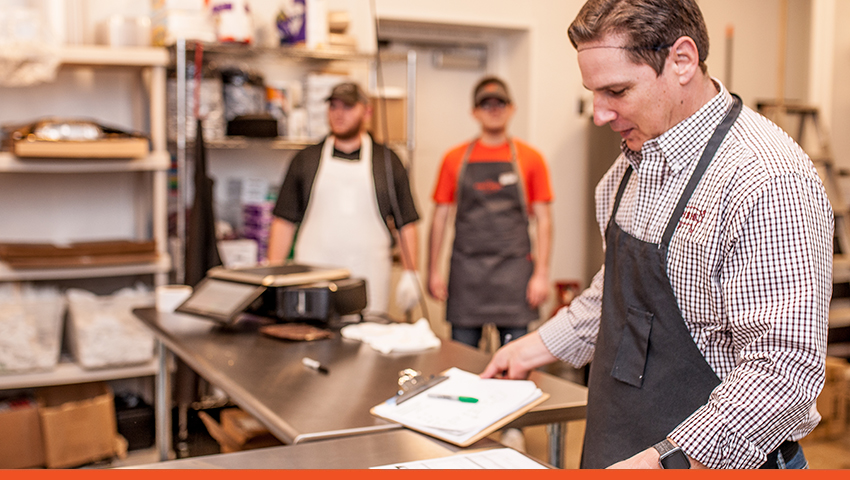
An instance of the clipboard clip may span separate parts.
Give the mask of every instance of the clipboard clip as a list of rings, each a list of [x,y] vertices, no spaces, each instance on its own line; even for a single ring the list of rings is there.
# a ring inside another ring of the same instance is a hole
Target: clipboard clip
[[[394,403],[398,405],[442,382],[450,377],[443,375],[438,376],[432,375],[427,377],[423,377],[421,372],[413,369],[408,368],[400,371],[398,380],[399,390]]]

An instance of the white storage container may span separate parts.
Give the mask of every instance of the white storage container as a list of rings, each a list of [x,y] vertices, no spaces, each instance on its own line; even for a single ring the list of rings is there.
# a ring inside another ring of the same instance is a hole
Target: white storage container
[[[154,350],[154,336],[131,311],[136,308],[153,307],[155,303],[154,293],[145,288],[140,287],[133,289],[123,289],[111,295],[99,296],[84,290],[70,288],[67,292],[69,314],[68,329],[69,347],[77,363],[83,368],[92,369],[137,364],[147,362],[153,358]]]
[[[0,374],[11,373],[34,370],[50,370],[57,365],[61,346],[63,318],[65,310],[65,298],[55,289],[38,290],[27,288],[16,291],[11,284],[0,288]]]

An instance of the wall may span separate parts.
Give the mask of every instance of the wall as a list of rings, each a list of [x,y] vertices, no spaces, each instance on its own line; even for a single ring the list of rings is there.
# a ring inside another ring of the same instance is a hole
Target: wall
[[[723,81],[727,80],[725,41],[725,31],[728,26],[734,27],[732,81],[732,90],[739,94],[748,106],[754,107],[758,100],[775,99],[777,95],[780,34],[780,0],[748,0],[744,2],[732,0],[701,0],[700,4],[708,27],[711,44],[708,62],[709,72]],[[807,91],[809,0],[788,0],[787,56],[785,74],[785,96],[790,99],[805,100]]]
[[[405,2],[376,0],[377,10],[381,19],[404,20],[434,24],[465,25],[516,32],[497,48],[490,48],[489,72],[507,77],[517,99],[518,111],[511,128],[512,132],[538,148],[549,162],[556,198],[553,207],[555,230],[551,278],[581,278],[584,258],[584,210],[589,207],[583,180],[586,164],[586,150],[583,119],[577,114],[577,99],[583,92],[573,50],[565,34],[567,26],[581,5],[579,1],[496,2],[480,0],[459,2],[442,0],[427,2]],[[443,88],[461,91],[448,93],[445,98],[417,98],[417,117],[439,119],[445,124],[422,135],[417,131],[416,181],[420,210],[423,217],[421,232],[421,259],[425,259],[426,236],[433,208],[430,197],[442,154],[448,149],[475,134],[477,127],[470,114],[470,90],[477,74],[456,82],[445,80]],[[443,316],[431,308],[431,317]],[[421,70],[424,78],[428,67],[424,66]],[[420,65],[431,60],[426,58],[419,61]]]
[[[829,125],[831,131],[832,147],[838,166],[846,169],[850,167],[850,117],[850,91],[847,87],[847,80],[850,76],[850,29],[846,28],[846,19],[850,18],[850,2],[843,0],[835,0],[836,11],[834,17],[836,24],[835,30],[836,34],[834,45],[834,82],[832,92],[832,114]]]

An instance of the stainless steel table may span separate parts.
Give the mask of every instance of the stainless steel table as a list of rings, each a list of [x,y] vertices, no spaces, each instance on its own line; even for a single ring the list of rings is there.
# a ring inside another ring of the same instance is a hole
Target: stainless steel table
[[[396,429],[401,426],[372,416],[369,409],[396,394],[398,371],[411,367],[426,374],[435,374],[454,366],[472,372],[481,372],[489,360],[489,355],[457,342],[443,341],[441,348],[414,353],[382,354],[360,342],[344,339],[337,334],[333,339],[308,342],[281,341],[257,333],[260,323],[244,319],[232,327],[222,327],[205,318],[176,313],[164,313],[148,308],[135,310],[135,314],[153,331],[161,342],[200,375],[227,393],[236,404],[256,417],[280,440],[289,444]],[[551,397],[509,426],[549,425],[549,463],[557,467],[562,466],[566,422],[584,418],[586,412],[587,388],[536,370],[529,378]],[[168,415],[169,375],[166,363],[162,361],[157,383],[157,418]],[[316,359],[329,369],[328,375],[303,366],[301,361],[305,357]],[[160,445],[168,445],[169,429],[158,429]],[[163,460],[168,458],[161,446],[160,452]]]
[[[403,428],[356,437],[345,437],[296,445],[273,447],[234,453],[211,455],[130,467],[134,469],[362,469],[384,465],[446,457],[461,451],[468,453],[485,449],[502,447],[497,443],[486,438],[466,450]]]

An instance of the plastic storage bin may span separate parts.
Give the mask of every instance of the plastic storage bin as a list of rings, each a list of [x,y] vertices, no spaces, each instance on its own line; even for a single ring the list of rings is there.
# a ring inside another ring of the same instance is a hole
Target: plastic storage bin
[[[57,365],[61,346],[63,318],[65,310],[65,298],[55,290],[41,290],[27,289],[15,291],[10,284],[7,288],[0,289],[0,374],[13,373],[37,370],[50,370]]]
[[[134,308],[152,307],[155,302],[153,293],[145,289],[123,289],[111,295],[99,296],[84,290],[70,288],[67,292],[69,313],[68,330],[69,348],[77,363],[83,368],[94,369],[143,363],[152,359],[154,350],[154,335],[131,313]]]

